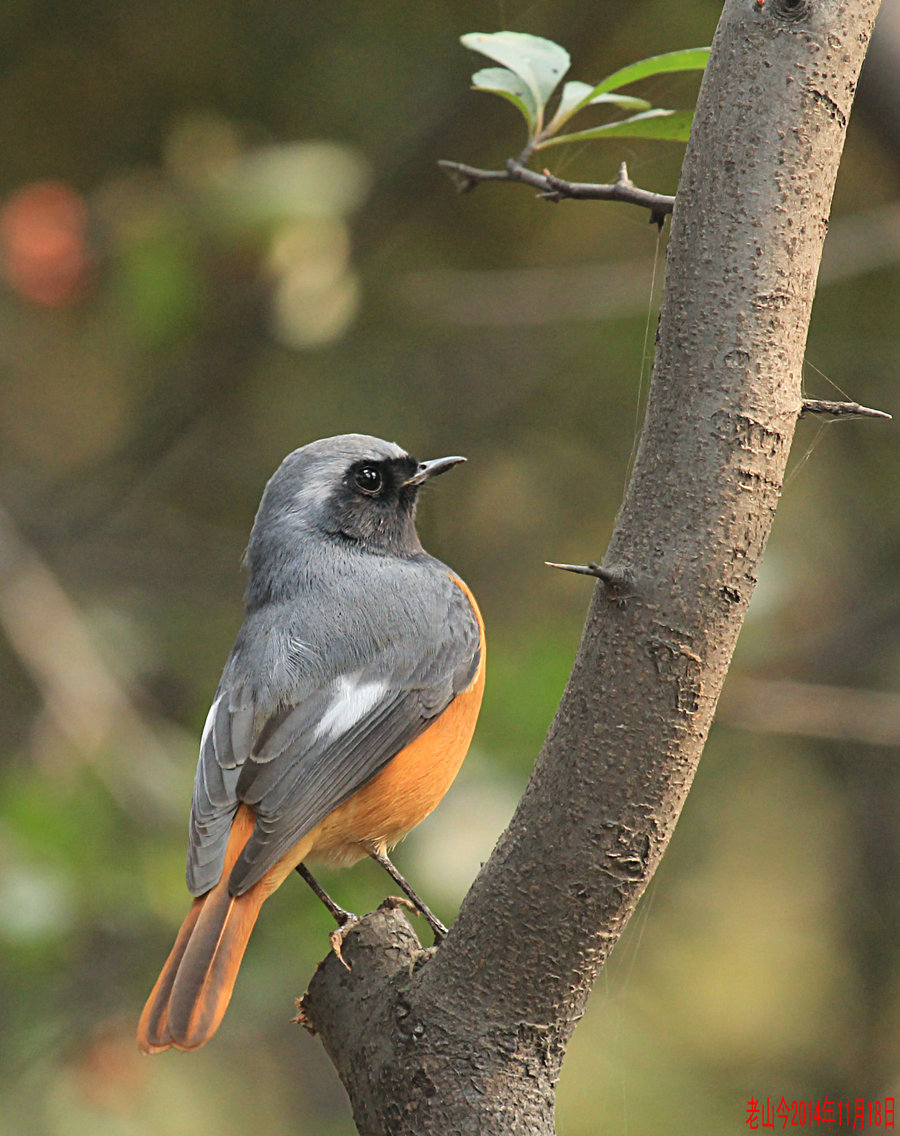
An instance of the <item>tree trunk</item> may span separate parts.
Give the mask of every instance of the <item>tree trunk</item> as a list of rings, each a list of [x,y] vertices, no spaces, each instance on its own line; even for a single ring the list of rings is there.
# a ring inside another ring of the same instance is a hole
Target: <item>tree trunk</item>
[[[494,853],[477,878],[443,947],[423,953],[400,913],[382,909],[348,937],[345,950],[352,972],[331,956],[321,966],[304,1001],[304,1014],[319,1033],[351,1097],[356,1122],[362,1134],[552,1133],[555,1087],[566,1046],[596,978],[663,855],[693,778],[770,531],[801,400],[801,372],[811,305],[832,194],[857,78],[878,6],[877,0],[727,0],[702,86],[674,212],[653,382],[637,460],[604,564],[628,583],[616,590],[596,585],[574,669],[525,795]]]

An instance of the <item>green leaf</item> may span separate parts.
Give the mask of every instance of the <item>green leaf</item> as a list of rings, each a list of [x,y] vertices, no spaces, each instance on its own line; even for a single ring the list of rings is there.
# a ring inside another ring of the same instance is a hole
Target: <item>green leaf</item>
[[[539,119],[548,99],[569,69],[570,59],[568,52],[557,44],[543,38],[515,32],[503,31],[496,33],[471,33],[461,37],[461,43],[466,47],[490,58],[522,79],[533,96]]]
[[[540,143],[540,149],[555,145],[598,138],[617,137],[632,137],[653,138],[658,140],[682,142],[688,140],[693,114],[689,111],[674,111],[656,108],[623,120],[572,133],[554,137]]]
[[[570,81],[565,84],[554,118],[555,123],[563,122],[578,110],[587,105],[606,103],[615,105],[621,109],[636,111],[650,109],[651,103],[647,100],[625,95],[602,93],[593,98],[595,89],[592,85],[578,81]]]
[[[593,91],[593,87],[589,84],[578,81],[569,81],[564,85],[556,112],[554,116],[554,121],[563,120],[573,113],[580,106],[586,104],[586,99]]]
[[[611,104],[625,110],[648,110],[652,108],[652,104],[647,99],[615,93],[603,93],[588,100],[586,105]]]
[[[651,76],[663,73],[704,69],[708,60],[710,51],[709,46],[676,51],[646,58],[629,65],[615,72],[604,79],[593,89],[595,95],[619,89],[623,86]]]
[[[521,77],[506,68],[487,68],[478,71],[472,77],[472,84],[474,88],[497,94],[511,102],[522,113],[529,125],[530,132],[534,130],[537,120],[537,106],[532,92]]]

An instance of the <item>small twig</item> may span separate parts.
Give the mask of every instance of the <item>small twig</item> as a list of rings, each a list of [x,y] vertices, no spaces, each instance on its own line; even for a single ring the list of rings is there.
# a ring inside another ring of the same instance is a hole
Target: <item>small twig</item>
[[[461,192],[469,192],[482,183],[495,181],[520,182],[539,190],[541,198],[555,202],[565,199],[580,200],[609,200],[632,204],[649,210],[651,223],[661,226],[674,207],[675,197],[640,189],[632,184],[623,161],[617,182],[608,184],[569,182],[559,178],[546,170],[542,174],[526,168],[519,159],[510,159],[503,170],[486,170],[447,160],[441,160],[437,163],[453,178]]]
[[[876,409],[868,408],[857,403],[853,402],[804,399],[802,405],[800,416],[808,414],[829,414],[835,416],[858,416],[891,420],[893,415]]]
[[[546,566],[579,574],[592,576],[598,578],[602,578],[600,574],[602,570],[599,565],[594,562],[590,562],[586,565],[577,565],[553,562],[545,562]]]
[[[578,574],[591,576],[599,580],[604,586],[609,597],[614,600],[623,600],[633,593],[633,576],[624,568],[605,569],[600,565],[593,561],[585,565],[578,565],[550,562],[544,562],[548,566]]]

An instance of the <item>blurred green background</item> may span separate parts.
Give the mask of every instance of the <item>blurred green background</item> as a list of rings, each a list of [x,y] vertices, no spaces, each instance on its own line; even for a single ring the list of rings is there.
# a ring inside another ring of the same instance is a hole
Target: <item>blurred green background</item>
[[[496,166],[522,144],[519,116],[501,100],[468,90],[469,74],[484,62],[458,46],[460,33],[511,28],[552,37],[573,51],[572,77],[591,81],[641,56],[710,42],[720,6],[711,2],[363,3],[7,0],[0,9],[0,1124],[2,1136],[352,1133],[348,1106],[318,1043],[288,1020],[326,944],[330,920],[298,878],[265,907],[222,1029],[200,1053],[139,1060],[133,1038],[137,1017],[186,910],[183,843],[198,736],[242,611],[240,558],[263,483],[287,451],[319,436],[357,430],[397,440],[421,458],[464,452],[470,463],[427,493],[420,512],[423,543],[463,574],[481,601],[490,642],[487,697],[473,750],[450,796],[397,852],[398,863],[448,921],[520,795],[567,676],[589,594],[586,581],[545,569],[543,560],[583,561],[602,554],[623,491],[639,418],[666,244],[640,211],[622,206],[542,203],[521,186],[488,186],[461,198],[435,165],[440,157]],[[747,1099],[885,1098],[900,1089],[900,840],[898,836],[900,455],[894,423],[803,421],[769,553],[707,753],[667,858],[597,990],[572,1044],[559,1093],[559,1132],[743,1132]],[[893,409],[900,363],[897,36],[885,21],[852,121],[808,350],[807,393]],[[548,155],[557,174],[610,181],[623,157],[637,185],[674,192],[682,146],[613,142]],[[366,912],[391,889],[376,867],[323,877],[341,903]],[[640,90],[659,105],[691,106],[697,79],[663,75]]]

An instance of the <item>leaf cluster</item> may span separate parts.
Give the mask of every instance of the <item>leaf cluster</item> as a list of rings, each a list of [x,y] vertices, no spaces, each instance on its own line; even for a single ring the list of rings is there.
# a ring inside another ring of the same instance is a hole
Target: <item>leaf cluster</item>
[[[570,56],[563,47],[547,39],[519,32],[503,31],[495,33],[471,33],[460,37],[464,46],[493,60],[502,66],[481,69],[472,76],[473,88],[498,94],[513,104],[525,118],[528,130],[528,151],[566,143],[606,137],[638,137],[675,141],[687,141],[693,116],[692,111],[678,111],[655,107],[646,99],[620,93],[621,88],[643,79],[667,72],[703,70],[709,57],[709,47],[680,50],[646,58],[621,68],[594,85],[579,81],[568,81],[563,85],[552,114],[548,114],[548,104],[570,68]],[[625,118],[568,133],[559,132],[575,115],[591,106],[605,106],[632,113]]]

